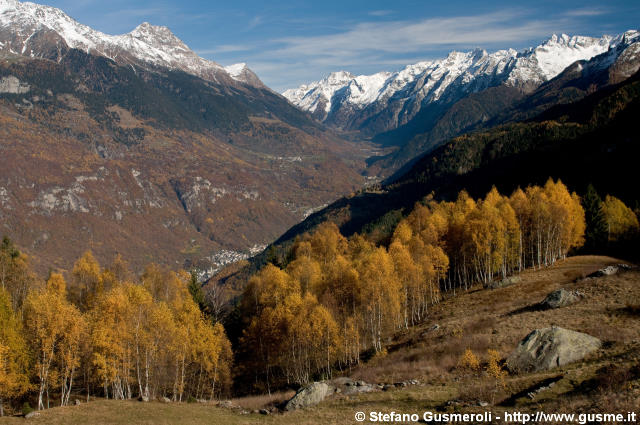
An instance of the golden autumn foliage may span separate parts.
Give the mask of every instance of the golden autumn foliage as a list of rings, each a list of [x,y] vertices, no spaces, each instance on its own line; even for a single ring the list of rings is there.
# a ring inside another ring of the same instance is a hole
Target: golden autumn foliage
[[[507,371],[503,369],[500,363],[500,355],[498,351],[491,349],[487,349],[487,357],[488,357],[486,369],[488,375],[494,379],[497,386],[505,387],[505,379],[507,376]]]
[[[480,363],[477,357],[469,347],[464,352],[460,358],[458,362],[458,367],[464,370],[468,370],[473,372],[477,372],[480,368]]]
[[[69,404],[71,392],[86,391],[87,399],[92,394],[119,399],[169,397],[177,401],[192,398],[216,397],[231,386],[232,351],[224,329],[220,323],[211,324],[203,315],[187,289],[190,276],[185,272],[176,273],[154,265],[149,266],[138,284],[131,281],[133,276],[122,257],[117,257],[109,269],[102,269],[91,253],[87,252],[77,261],[71,274],[72,284],[69,289],[62,274],[53,272],[43,287],[33,286],[23,302],[21,318],[13,312],[10,293],[0,288],[0,414],[3,414],[4,401],[15,399],[33,389],[37,398],[37,409]]]
[[[242,298],[241,313],[247,320],[240,346],[256,376],[264,380],[267,390],[276,379],[303,383],[329,373],[332,365],[342,367],[357,363],[363,350],[372,349],[374,353],[383,352],[383,338],[399,328],[414,325],[424,320],[431,306],[439,302],[443,291],[451,291],[477,283],[485,284],[532,266],[550,265],[584,242],[584,213],[577,194],[571,194],[562,182],[550,180],[542,187],[530,187],[514,192],[511,197],[502,196],[494,187],[483,199],[473,200],[463,191],[455,202],[437,202],[430,197],[416,206],[395,228],[388,247],[378,246],[359,234],[345,238],[334,223],[322,223],[315,232],[301,236],[293,245],[291,260],[284,269],[269,264],[251,278]],[[318,336],[309,331],[293,332],[294,327],[307,328],[297,320],[315,310],[321,311],[324,318],[320,328],[327,329],[326,364],[310,359],[302,347],[317,347]],[[301,369],[296,366],[302,360],[306,366]]]
[[[609,241],[614,242],[618,241],[626,237],[630,234],[636,233],[640,230],[640,226],[636,214],[620,200],[614,196],[607,195],[602,205],[607,227]]]
[[[4,402],[13,398],[19,397],[28,391],[30,387],[28,371],[29,363],[28,349],[22,333],[22,327],[11,306],[9,294],[4,289],[0,289],[0,416],[4,416]]]
[[[53,273],[49,279],[45,288],[29,293],[25,302],[24,313],[25,332],[31,347],[35,362],[35,373],[37,377],[38,393],[38,409],[45,409],[45,394],[47,407],[51,406],[48,396],[50,389],[59,388],[61,396],[61,405],[68,403],[68,392],[72,386],[74,373],[79,361],[79,344],[84,332],[84,318],[78,309],[66,300],[66,286],[61,275]]]
[[[485,284],[531,267],[551,265],[584,242],[585,220],[579,197],[559,181],[550,180],[542,187],[519,188],[508,198],[494,188],[482,199],[475,200],[463,191],[454,202],[438,202],[430,197],[417,204],[398,224],[386,246],[379,246],[358,233],[346,239],[335,224],[323,223],[315,232],[298,237],[283,268],[268,264],[251,277],[239,301],[240,326],[238,352],[243,361],[240,372],[268,390],[275,384],[299,384],[330,377],[335,369],[348,368],[358,363],[364,351],[378,357],[385,352],[384,340],[395,331],[423,322],[432,308],[447,293],[451,295],[476,283]],[[217,397],[231,386],[233,354],[223,326],[206,318],[188,288],[192,277],[184,271],[175,272],[164,266],[149,264],[137,279],[120,255],[104,270],[88,250],[74,265],[67,284],[62,274],[51,273],[45,285],[32,285],[28,292],[24,283],[32,279],[25,258],[3,241],[0,253],[0,404],[33,390],[40,409],[56,404],[67,405],[72,391],[118,399],[169,397],[176,401]],[[635,226],[627,210],[608,197],[613,232]],[[478,358],[467,349],[459,366],[476,371],[480,369]],[[488,373],[499,382],[501,373],[496,353],[489,353]]]

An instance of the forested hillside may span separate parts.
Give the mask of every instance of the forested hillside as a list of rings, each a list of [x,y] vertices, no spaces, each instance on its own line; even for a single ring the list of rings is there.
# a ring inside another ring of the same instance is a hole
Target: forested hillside
[[[550,177],[559,178],[572,189],[583,195],[589,184],[593,184],[598,192],[614,195],[635,209],[640,198],[634,183],[638,178],[635,163],[639,150],[636,117],[640,111],[640,78],[637,74],[626,81],[600,90],[575,103],[553,107],[532,119],[458,137],[416,161],[409,170],[384,184],[366,189],[353,196],[341,199],[292,228],[254,261],[259,264],[266,260],[283,256],[288,246],[295,237],[326,221],[335,222],[343,234],[368,233],[376,240],[387,241],[396,223],[410,211],[414,203],[433,192],[435,199],[454,200],[460,190],[465,190],[473,197],[483,196],[494,184],[500,191],[509,193],[518,188],[533,184],[542,184]]]
[[[6,237],[1,246],[0,266],[2,270],[0,356],[3,387],[2,399],[13,408],[19,399],[36,399],[38,408],[69,404],[70,393],[119,399],[167,397],[175,401],[216,397],[230,391],[233,377],[236,392],[268,391],[333,375],[385,350],[383,341],[389,334],[421,323],[444,295],[450,296],[477,283],[486,285],[532,267],[550,266],[584,243],[585,213],[578,196],[569,192],[564,184],[550,180],[543,187],[531,186],[504,197],[494,188],[483,199],[475,200],[462,191],[454,203],[427,199],[396,225],[388,248],[357,234],[346,239],[333,224],[327,223],[296,241],[286,264],[265,266],[249,280],[235,313],[226,318],[215,314],[214,301],[197,283],[195,276],[150,264],[139,277],[132,273],[123,257],[117,256],[111,265],[102,269],[89,251],[76,261],[68,285],[61,273],[51,272],[44,283],[30,270],[29,261]],[[624,217],[626,211],[607,198],[606,217]],[[618,231],[624,234],[638,230],[637,218],[634,223],[621,221]],[[220,319],[226,322],[235,344],[235,366],[231,347]]]

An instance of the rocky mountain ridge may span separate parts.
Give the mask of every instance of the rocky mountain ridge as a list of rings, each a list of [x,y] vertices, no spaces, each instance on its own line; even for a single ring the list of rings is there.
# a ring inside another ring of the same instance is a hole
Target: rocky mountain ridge
[[[330,126],[345,130],[359,130],[368,136],[391,130],[408,123],[424,106],[432,104],[450,104],[472,93],[476,93],[491,87],[503,85],[529,92],[561,73],[568,65],[580,60],[588,60],[607,51],[619,51],[618,46],[629,46],[639,38],[638,31],[629,31],[621,35],[596,38],[580,36],[554,35],[539,46],[519,52],[513,49],[501,50],[492,53],[479,49],[467,52],[451,52],[446,58],[409,65],[399,71],[356,76],[344,71],[334,72],[322,80],[285,91],[283,95],[294,104]]]
[[[0,0],[0,51],[32,57],[59,60],[64,52],[71,48],[106,57],[121,65],[133,65],[145,68],[154,67],[177,69],[210,81],[230,84],[237,81],[259,87],[265,87],[257,76],[243,64],[237,64],[226,68],[215,62],[200,57],[166,27],[150,25],[147,21],[141,24],[129,33],[120,35],[109,35],[93,29],[76,21],[59,9],[33,3],[14,0]]]

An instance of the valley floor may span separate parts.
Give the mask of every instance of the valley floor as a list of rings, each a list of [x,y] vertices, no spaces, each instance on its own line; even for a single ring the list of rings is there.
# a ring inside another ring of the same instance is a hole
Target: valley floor
[[[428,321],[398,334],[387,342],[387,354],[370,360],[351,372],[351,377],[373,383],[391,383],[418,380],[420,384],[353,396],[337,395],[312,408],[283,414],[259,415],[255,410],[266,406],[267,397],[261,406],[259,398],[235,399],[233,409],[206,404],[148,403],[100,400],[75,406],[50,409],[27,421],[36,424],[259,424],[355,424],[355,412],[416,413],[422,416],[424,411],[481,413],[491,412],[496,416],[504,412],[589,413],[640,413],[640,272],[636,269],[598,278],[585,278],[591,273],[605,266],[622,262],[613,258],[597,256],[571,257],[549,268],[524,272],[519,283],[497,290],[475,288],[450,298],[434,307]],[[546,372],[506,376],[504,388],[482,372],[464,372],[457,366],[462,353],[469,347],[483,363],[487,357],[487,349],[497,350],[504,359],[530,330],[555,325],[596,336],[604,342],[603,348],[583,361]],[[554,310],[540,311],[535,306],[550,292],[560,288],[582,291],[586,297],[577,304]],[[0,418],[0,424],[15,424],[24,418]]]

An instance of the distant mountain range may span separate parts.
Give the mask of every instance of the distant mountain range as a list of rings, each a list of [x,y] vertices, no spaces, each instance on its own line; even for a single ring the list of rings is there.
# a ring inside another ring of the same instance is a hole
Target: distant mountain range
[[[110,261],[118,251],[137,269],[152,261],[188,267],[196,265],[206,270],[251,254],[321,206],[363,185],[364,152],[361,147],[343,140],[265,86],[243,63],[226,67],[199,57],[166,28],[143,24],[128,34],[114,36],[103,34],[77,22],[56,8],[11,0],[0,0],[0,227],[0,234],[7,234],[32,256],[41,272],[55,266],[66,270],[83,251],[91,248],[102,262]]]
[[[638,51],[639,31],[629,31],[621,35],[596,38],[579,36],[555,35],[540,45],[523,51],[501,50],[490,54],[478,49],[466,53],[452,52],[444,59],[416,63],[396,72],[382,72],[371,75],[356,76],[344,71],[332,73],[323,80],[285,91],[284,96],[297,106],[331,127],[345,131],[355,131],[378,142],[399,147],[398,151],[390,157],[380,159],[377,170],[390,172],[397,169],[418,155],[428,151],[449,138],[478,127],[500,123],[496,118],[536,90],[543,84],[559,75],[569,66],[578,61],[588,61],[601,55],[600,65],[608,67],[620,57],[625,61],[633,61],[632,53]]]

